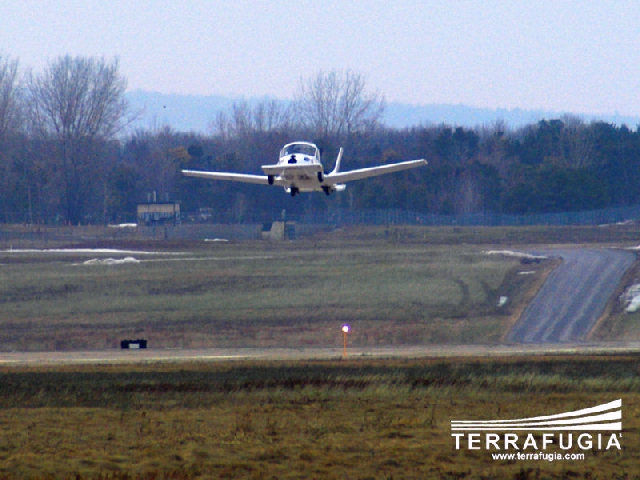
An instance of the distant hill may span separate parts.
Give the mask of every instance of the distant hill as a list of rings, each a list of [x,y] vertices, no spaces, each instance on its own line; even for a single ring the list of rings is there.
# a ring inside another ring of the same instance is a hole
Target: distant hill
[[[500,108],[494,109],[473,107],[464,105],[435,104],[425,105],[413,105],[395,103],[387,105],[385,113],[385,123],[396,128],[402,128],[407,126],[436,124],[446,124],[467,127],[473,127],[490,124],[499,121],[504,121],[509,128],[516,128],[535,123],[543,119],[556,119],[568,114],[578,116],[588,122],[596,120],[619,125],[625,124],[631,128],[635,128],[640,122],[640,116],[624,116],[615,114],[595,115],[570,112],[548,111],[541,110],[507,109]]]
[[[401,128],[422,125],[446,124],[467,127],[473,127],[490,124],[499,120],[503,121],[511,128],[516,128],[545,119],[559,118],[567,112],[558,112],[538,110],[480,108],[463,105],[434,104],[416,105],[397,103],[388,103],[385,110],[384,122],[388,127]],[[238,98],[219,96],[204,96],[169,94],[135,90],[126,94],[133,110],[141,110],[141,116],[135,125],[144,128],[152,128],[168,125],[178,131],[193,131],[201,133],[210,133],[210,125],[219,111],[227,111]],[[615,114],[599,115],[588,115],[570,112],[588,121],[599,120],[618,125],[625,124],[634,129],[640,122],[640,116],[623,116]],[[247,98],[250,103],[264,100],[264,98]]]

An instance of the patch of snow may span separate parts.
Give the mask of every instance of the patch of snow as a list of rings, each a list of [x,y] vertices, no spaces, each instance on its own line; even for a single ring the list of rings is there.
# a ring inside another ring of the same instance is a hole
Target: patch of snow
[[[135,223],[123,223],[121,224],[110,224],[109,223],[108,228],[137,228],[138,225]]]
[[[163,255],[170,254],[168,255],[182,254],[178,252],[158,252],[138,251],[103,248],[63,248],[61,249],[18,249],[0,250],[0,253],[49,253],[72,254],[84,253],[91,254],[126,254],[149,255]]]
[[[110,265],[133,264],[139,264],[141,261],[133,257],[126,257],[122,259],[107,258],[99,259],[97,258],[88,260],[82,263],[84,265]]]
[[[506,296],[500,296],[499,300],[498,305],[499,308],[503,307],[507,302],[508,301],[508,297]]]
[[[521,258],[531,260],[543,260],[549,258],[546,256],[538,255],[534,255],[527,253],[523,252],[519,252],[507,250],[493,250],[483,252],[488,255],[501,255],[511,257]]]
[[[229,242],[229,240],[227,239],[221,238],[217,238],[209,239],[207,238],[203,240],[206,242]]]
[[[597,226],[600,228],[604,228],[614,226],[620,226],[633,225],[635,222],[635,220],[624,220],[626,221],[614,222],[616,223],[600,224]]]
[[[640,284],[634,284],[629,287],[621,296],[622,300],[626,306],[625,308],[625,312],[630,313],[636,312],[640,307]]]
[[[517,275],[529,275],[534,274],[537,272],[535,271],[522,271],[517,273],[519,274]]]

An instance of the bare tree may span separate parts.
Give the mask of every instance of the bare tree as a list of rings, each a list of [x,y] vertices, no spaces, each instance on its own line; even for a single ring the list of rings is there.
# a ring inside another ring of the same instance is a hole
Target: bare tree
[[[55,139],[61,164],[65,190],[64,195],[67,219],[75,223],[81,219],[84,197],[91,189],[86,187],[92,173],[99,176],[102,172],[94,165],[90,165],[91,160],[97,158],[96,151],[99,145],[111,139],[122,129],[127,110],[127,103],[124,97],[127,81],[120,75],[118,60],[108,62],[104,59],[64,56],[50,63],[43,73],[36,76],[30,75],[27,83],[33,127],[46,137]]]
[[[561,138],[564,152],[564,162],[568,168],[583,168],[592,166],[595,150],[595,138],[593,130],[588,127],[581,118],[573,115],[564,115],[561,119],[564,125],[561,134]]]
[[[315,134],[322,137],[331,136],[341,137],[376,126],[380,123],[385,105],[384,98],[377,92],[367,92],[365,79],[362,75],[349,70],[342,72],[334,70],[328,73],[321,71],[314,77],[307,79],[301,79],[295,100],[294,107],[297,118],[305,127],[313,130]]]
[[[499,119],[475,129],[480,141],[480,161],[485,164],[495,167],[503,177],[507,177],[511,162],[509,158],[509,146],[511,135],[510,129],[504,120]]]
[[[254,106],[253,113],[253,120],[254,128],[259,132],[270,132],[278,130],[285,130],[289,128],[291,123],[290,112],[290,108],[282,105],[282,103],[275,100],[266,100],[260,102]]]
[[[20,119],[20,106],[17,75],[18,71],[18,61],[0,56],[0,185],[0,214],[4,217],[5,221],[9,218],[8,207],[14,203],[16,198],[20,196],[16,192],[21,184],[21,177],[26,176],[20,174],[15,167],[11,152],[12,148],[16,152],[16,142],[11,139],[11,132],[17,129]]]
[[[37,126],[45,131],[68,141],[73,141],[83,138],[111,138],[122,129],[127,109],[127,103],[124,97],[127,81],[120,75],[118,59],[108,63],[103,59],[64,56],[51,63],[41,75],[29,77],[28,86],[31,97],[31,103]]]
[[[290,115],[289,108],[274,100],[269,100],[261,101],[252,106],[247,100],[240,100],[233,103],[229,112],[219,111],[211,127],[213,131],[225,139],[234,138],[241,138],[253,133],[262,133],[288,129],[290,125]]]
[[[9,129],[15,126],[19,113],[18,91],[17,84],[18,60],[11,60],[8,58],[3,58],[0,54],[0,142]]]

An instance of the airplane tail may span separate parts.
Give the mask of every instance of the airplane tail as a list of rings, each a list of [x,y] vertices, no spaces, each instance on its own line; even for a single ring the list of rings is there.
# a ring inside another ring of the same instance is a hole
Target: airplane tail
[[[339,172],[340,170],[341,161],[343,152],[343,148],[341,147],[340,149],[337,157],[335,166],[331,174],[335,174]]]

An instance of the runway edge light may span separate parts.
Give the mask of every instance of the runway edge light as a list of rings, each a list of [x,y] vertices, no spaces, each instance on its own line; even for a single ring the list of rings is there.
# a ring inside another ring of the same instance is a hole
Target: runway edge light
[[[341,329],[343,333],[343,357],[347,357],[347,334],[349,333],[350,329],[349,325],[345,324],[344,324]]]

